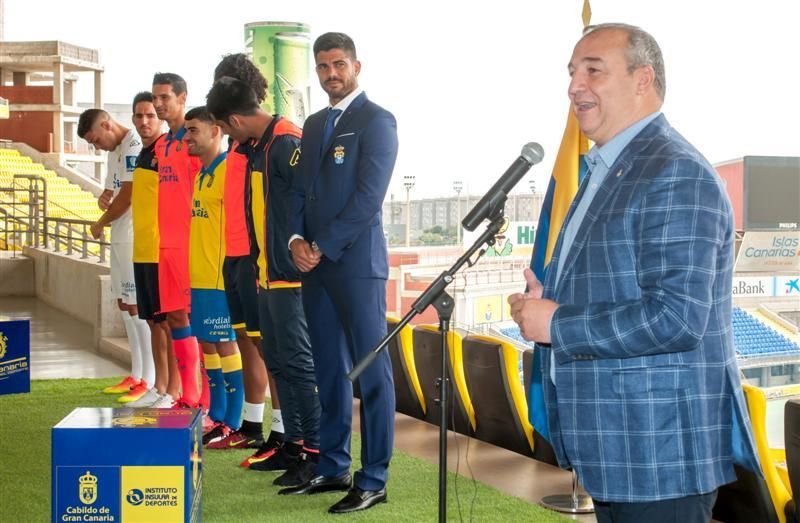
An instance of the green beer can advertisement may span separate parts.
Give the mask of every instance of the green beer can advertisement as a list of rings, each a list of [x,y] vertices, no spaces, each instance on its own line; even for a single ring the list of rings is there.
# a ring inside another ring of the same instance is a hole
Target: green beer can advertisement
[[[268,84],[267,96],[261,107],[270,114],[280,114],[301,127],[309,113],[310,101],[309,71],[311,54],[309,34],[310,29],[307,24],[295,22],[278,22],[266,21],[245,24],[245,46],[248,54],[267,80]]]

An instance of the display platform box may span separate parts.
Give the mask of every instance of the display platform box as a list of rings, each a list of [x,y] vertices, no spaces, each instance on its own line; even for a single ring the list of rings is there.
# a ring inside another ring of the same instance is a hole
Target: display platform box
[[[30,371],[29,367],[30,357],[30,321],[26,319],[22,320],[0,317],[0,395],[7,394],[30,392]]]
[[[202,416],[199,410],[190,409],[76,408],[52,429],[52,522],[197,522],[201,522],[202,460]]]

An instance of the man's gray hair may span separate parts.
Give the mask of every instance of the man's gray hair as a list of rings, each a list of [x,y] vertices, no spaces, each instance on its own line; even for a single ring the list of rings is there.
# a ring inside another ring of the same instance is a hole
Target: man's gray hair
[[[664,101],[666,90],[666,82],[664,62],[661,50],[653,36],[637,26],[620,23],[607,23],[587,26],[584,31],[584,36],[597,31],[606,30],[620,30],[628,34],[629,44],[626,54],[627,68],[629,74],[641,66],[652,66],[655,72],[654,87],[661,100]]]

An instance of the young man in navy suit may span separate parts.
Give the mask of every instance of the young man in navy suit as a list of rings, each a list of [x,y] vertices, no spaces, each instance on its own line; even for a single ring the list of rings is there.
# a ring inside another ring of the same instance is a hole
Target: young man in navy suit
[[[346,489],[348,495],[328,509],[335,514],[367,509],[386,500],[386,484],[392,449],[395,400],[390,359],[385,350],[360,377],[362,442],[361,459],[363,468],[350,477],[350,443],[353,395],[352,386],[346,376],[355,363],[365,356],[386,336],[385,287],[388,274],[388,256],[382,226],[381,209],[396,160],[398,145],[395,120],[392,114],[368,100],[357,84],[361,66],[352,40],[343,33],[326,33],[316,40],[313,49],[320,84],[329,97],[329,107],[310,116],[304,124],[298,179],[303,183],[295,186],[290,225],[290,249],[303,281],[303,303],[307,318],[321,405],[320,432],[320,457],[315,476],[299,487],[284,489],[281,494],[309,494]]]
[[[733,347],[731,314],[734,233],[732,209],[721,181],[705,158],[669,124],[661,112],[666,86],[663,56],[654,38],[639,28],[623,24],[604,24],[589,29],[575,47],[568,69],[571,78],[568,94],[581,129],[596,145],[585,156],[591,172],[584,178],[562,228],[542,285],[529,269],[525,271],[529,291],[509,297],[512,315],[525,339],[536,341],[542,352],[542,381],[550,439],[562,468],[573,468],[588,493],[594,498],[598,522],[708,523],[719,486],[735,480],[734,462],[756,471],[758,467]]]

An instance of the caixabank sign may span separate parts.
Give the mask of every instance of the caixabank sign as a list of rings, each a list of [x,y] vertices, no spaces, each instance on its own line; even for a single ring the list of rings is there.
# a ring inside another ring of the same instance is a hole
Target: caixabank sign
[[[30,325],[29,320],[11,320],[0,317],[0,394],[25,393],[30,391],[30,371],[29,367],[30,357]]]
[[[202,473],[201,448],[201,425],[199,411],[186,409],[175,410],[119,408],[80,408],[75,410],[52,429],[52,522],[102,522],[149,523],[154,522],[200,522]]]

